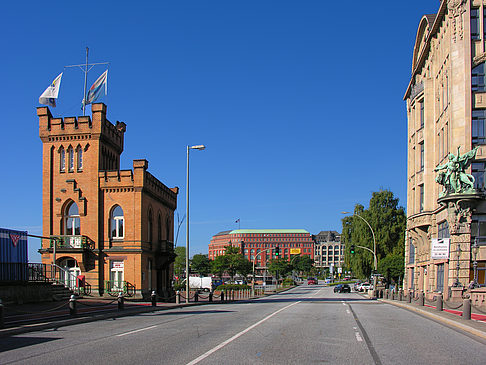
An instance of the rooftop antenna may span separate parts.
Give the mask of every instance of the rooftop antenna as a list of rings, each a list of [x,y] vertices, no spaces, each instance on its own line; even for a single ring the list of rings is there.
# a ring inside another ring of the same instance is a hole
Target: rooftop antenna
[[[72,67],[79,67],[84,73],[84,86],[82,108],[83,112],[83,116],[85,116],[86,101],[87,93],[86,95],[87,85],[87,75],[90,70],[96,65],[108,65],[109,63],[110,62],[96,63],[88,63],[88,57],[89,49],[90,48],[86,47],[86,63],[84,64],[72,65],[64,66],[65,68]]]

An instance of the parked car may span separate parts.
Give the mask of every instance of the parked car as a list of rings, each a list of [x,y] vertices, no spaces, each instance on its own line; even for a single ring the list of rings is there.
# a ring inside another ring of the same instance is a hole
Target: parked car
[[[308,278],[307,283],[309,285],[317,285],[317,280],[313,278]]]
[[[365,283],[361,283],[358,287],[358,291],[361,292],[363,292],[368,290],[370,289],[372,285],[370,283],[366,282],[363,282]]]

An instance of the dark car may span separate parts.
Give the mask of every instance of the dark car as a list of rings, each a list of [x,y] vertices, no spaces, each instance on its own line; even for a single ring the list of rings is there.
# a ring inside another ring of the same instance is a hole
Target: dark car
[[[351,287],[347,284],[339,284],[334,287],[334,292],[345,293],[350,293],[351,291]]]

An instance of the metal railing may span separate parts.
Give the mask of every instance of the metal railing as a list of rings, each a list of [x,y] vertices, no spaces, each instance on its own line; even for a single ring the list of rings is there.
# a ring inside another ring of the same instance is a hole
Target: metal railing
[[[108,294],[113,296],[122,293],[125,295],[129,296],[133,296],[135,293],[135,289],[136,289],[134,285],[126,281],[121,281],[105,280],[104,282],[105,290]]]
[[[91,285],[85,282],[81,282],[74,274],[63,268],[53,264],[33,263],[0,263],[0,282],[13,283],[39,282],[52,283],[62,285],[72,290],[78,294],[82,293],[89,294],[91,291]]]
[[[57,249],[87,249],[94,250],[94,243],[91,239],[86,236],[82,235],[71,235],[73,236],[65,235],[59,235],[57,236],[51,236],[50,244],[50,248],[54,248],[54,244]]]

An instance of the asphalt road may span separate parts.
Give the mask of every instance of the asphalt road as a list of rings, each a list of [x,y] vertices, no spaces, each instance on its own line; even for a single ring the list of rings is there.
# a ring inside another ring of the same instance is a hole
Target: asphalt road
[[[0,364],[234,364],[475,364],[484,364],[486,357],[485,342],[403,309],[376,301],[367,300],[355,293],[345,294],[333,293],[333,289],[321,286],[301,286],[284,293],[250,302],[208,305],[170,310],[76,325],[0,339]]]

